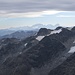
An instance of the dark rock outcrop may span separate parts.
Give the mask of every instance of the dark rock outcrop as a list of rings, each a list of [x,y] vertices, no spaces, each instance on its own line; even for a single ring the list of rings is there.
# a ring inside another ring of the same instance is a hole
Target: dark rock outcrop
[[[43,36],[49,34],[50,34],[50,33],[52,30],[44,28],[41,28],[37,34],[37,36]]]

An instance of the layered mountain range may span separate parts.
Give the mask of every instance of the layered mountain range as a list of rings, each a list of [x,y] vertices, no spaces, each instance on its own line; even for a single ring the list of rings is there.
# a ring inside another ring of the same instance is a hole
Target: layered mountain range
[[[65,28],[61,27],[57,27],[57,28],[53,30],[53,29],[42,28],[35,34],[33,34],[33,35],[26,38],[22,37],[24,38],[22,40],[15,38],[11,37],[13,38],[4,38],[0,39],[0,75],[74,75],[75,73],[75,27],[69,28],[70,27]]]
[[[5,36],[0,36],[0,39],[5,38],[15,38],[20,39],[24,39],[28,37],[33,36],[38,32],[34,30],[32,31],[28,30],[30,31],[16,31],[10,34],[4,35]]]
[[[33,31],[37,31],[41,28],[47,28],[54,29],[60,25],[58,24],[54,25],[48,24],[49,25],[38,24],[34,24],[36,25],[29,26],[17,27],[5,29],[0,29],[0,36],[5,36],[5,35],[9,37],[10,34],[12,37],[12,33],[14,36],[16,32],[19,36],[20,32],[22,34],[21,32],[25,33],[28,32]],[[22,35],[22,37],[23,37],[23,36]]]

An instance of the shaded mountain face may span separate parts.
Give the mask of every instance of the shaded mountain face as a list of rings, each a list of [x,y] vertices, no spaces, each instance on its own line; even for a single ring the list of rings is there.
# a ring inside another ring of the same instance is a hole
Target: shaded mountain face
[[[64,51],[66,50],[65,46],[60,42],[54,39],[50,38],[49,37],[49,36],[46,37],[36,45],[30,48],[24,50],[23,53],[21,50],[22,54],[18,54],[16,53],[19,52],[20,53],[19,50],[22,45],[19,46],[19,44],[16,45],[10,44],[6,45],[5,49],[8,51],[6,51],[0,50],[4,52],[0,54],[4,55],[8,54],[8,55],[12,54],[13,56],[10,57],[10,56],[3,62],[1,63],[1,67],[2,67],[4,68],[0,68],[3,72],[4,73],[0,73],[2,75],[2,74],[5,75],[12,75],[12,73],[15,75],[17,74],[22,75],[26,75],[24,74],[29,75],[31,74],[27,74],[28,71],[28,73],[32,72],[31,69],[34,68],[40,68],[47,63],[53,60],[51,59],[59,56],[59,54],[60,54]],[[14,51],[16,50],[16,51],[17,52],[12,52],[13,50],[11,49],[14,49]],[[18,50],[18,51],[16,49],[15,48],[19,49]],[[10,51],[12,53],[9,54]],[[16,54],[14,55],[13,53],[14,53]],[[18,45],[18,47],[16,46]],[[58,46],[59,44],[59,48]],[[10,69],[11,67],[11,71]],[[9,71],[11,72],[8,72]]]
[[[51,71],[50,71],[49,75],[74,75],[75,73],[75,53],[73,54],[68,58],[67,59],[67,60],[62,63],[62,64],[55,68]]]
[[[70,50],[72,46],[75,46],[74,40],[75,42],[75,36],[73,31],[72,33],[72,31],[65,28],[64,28],[59,27],[54,30],[47,29],[45,28],[41,28],[36,35],[32,36],[29,37],[22,40],[20,40],[16,38],[8,38],[0,39],[0,75],[71,75],[71,72],[73,72],[72,75],[74,75],[74,71],[75,67],[73,67],[75,60],[74,62],[75,53],[73,54],[74,53],[69,53]],[[67,69],[70,67],[70,70]],[[59,72],[61,73],[58,73]]]
[[[44,28],[41,28],[37,34],[37,36],[43,36],[49,34],[50,34],[50,33],[52,30]]]
[[[60,26],[58,27],[54,30],[58,30],[62,28],[64,28]]]
[[[58,34],[54,34],[49,36],[52,37],[61,41],[61,42],[65,42],[69,39],[74,36],[74,33],[72,31],[65,29],[67,28],[63,28],[61,29],[62,31]]]
[[[67,49],[65,47],[63,44],[60,43],[59,41],[56,40],[48,37],[48,36],[43,39],[42,41],[39,42],[37,45],[28,50],[26,53],[28,57],[29,56],[30,59],[33,60],[33,62],[31,61],[31,64],[33,67],[40,67],[43,66],[45,64],[45,62],[47,62],[50,61],[52,59],[52,57],[56,57],[56,56],[59,56],[59,53],[63,52],[64,51]],[[57,45],[59,45],[59,47],[60,49],[59,50]],[[54,49],[54,46],[56,49]],[[57,43],[55,44],[55,43]],[[56,45],[56,44],[58,44]],[[60,49],[61,49],[61,50]],[[59,51],[60,50],[60,51]]]
[[[75,28],[74,26],[71,30],[71,31],[75,33]]]

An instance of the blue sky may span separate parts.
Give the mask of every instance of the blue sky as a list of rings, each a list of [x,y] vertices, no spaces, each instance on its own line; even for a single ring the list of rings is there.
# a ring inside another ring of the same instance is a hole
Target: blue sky
[[[75,1],[73,0],[55,0],[57,1],[53,0],[15,0],[17,1],[13,0],[14,1],[10,0],[11,1],[7,0],[0,0],[0,29],[2,29],[14,27],[30,26],[36,24],[43,24],[45,25],[50,24],[54,25],[59,24],[62,26],[74,26],[75,24],[75,20],[74,22],[75,18],[75,10],[74,5],[75,7]]]

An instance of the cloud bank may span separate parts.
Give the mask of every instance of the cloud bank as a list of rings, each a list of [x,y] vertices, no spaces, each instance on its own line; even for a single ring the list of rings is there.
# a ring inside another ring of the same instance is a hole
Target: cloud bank
[[[37,17],[42,16],[44,13],[46,15],[50,13],[51,15],[50,10],[51,12],[52,10],[53,14],[55,9],[55,15],[56,13],[56,12],[60,11],[58,12],[63,11],[75,11],[75,7],[74,9],[75,5],[75,1],[73,0],[0,0],[0,16],[7,17],[19,17],[17,16],[22,17],[34,17],[32,16]]]

